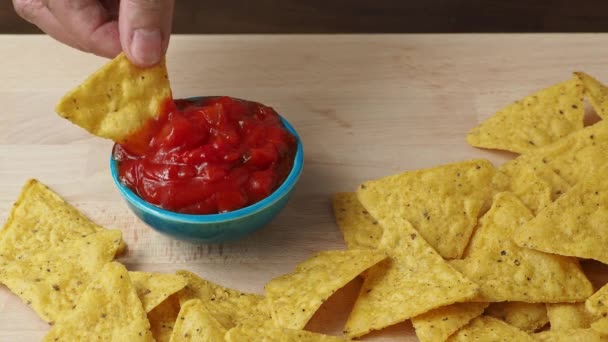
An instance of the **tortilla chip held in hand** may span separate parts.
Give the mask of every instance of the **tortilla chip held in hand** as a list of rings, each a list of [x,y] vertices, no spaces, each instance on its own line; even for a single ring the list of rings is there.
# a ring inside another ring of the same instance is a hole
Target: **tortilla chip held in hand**
[[[95,135],[121,143],[127,143],[127,138],[137,132],[150,120],[158,116],[165,101],[170,100],[172,96],[164,59],[158,65],[148,68],[141,68],[133,65],[122,52],[116,57],[92,75],[80,85],[64,96],[56,106],[58,114]]]

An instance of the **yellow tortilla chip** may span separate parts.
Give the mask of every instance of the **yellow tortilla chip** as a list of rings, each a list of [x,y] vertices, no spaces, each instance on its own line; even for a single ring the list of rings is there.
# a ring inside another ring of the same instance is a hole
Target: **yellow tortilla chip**
[[[70,240],[77,239],[99,232],[106,231],[106,229],[95,224],[46,186],[35,179],[32,179],[26,182],[20,195],[13,207],[9,217],[4,227],[0,232],[0,256],[10,259],[24,259],[30,254],[54,247]],[[121,239],[118,253],[126,247]]]
[[[333,197],[333,211],[338,226],[343,235],[346,244],[349,249],[362,249],[377,248],[379,242],[382,234],[382,230],[378,223],[361,204],[357,198],[356,193],[336,193]]]
[[[152,335],[156,342],[169,342],[180,310],[179,298],[175,295],[172,295],[160,304],[150,312],[149,312],[147,316],[150,323]]]
[[[171,340],[173,342],[186,341],[211,342],[224,341],[224,336],[227,331],[211,314],[200,299],[193,299],[184,303],[182,306],[175,324]]]
[[[608,336],[608,317],[604,316],[603,317],[591,323],[591,328],[602,335]]]
[[[80,297],[87,287],[95,278],[104,265],[113,260],[121,238],[121,232],[117,230],[109,230],[92,234],[80,239],[71,240],[51,248],[42,250],[36,254],[31,254],[26,258],[12,260],[0,257],[0,283],[4,284],[14,293],[35,310],[42,319],[48,322],[58,322],[61,318],[70,313],[79,301]]]
[[[535,214],[553,202],[571,187],[566,181],[557,174],[547,165],[541,162],[533,161],[527,167],[507,168],[500,167],[495,174],[493,181],[493,186],[497,192],[509,191],[516,195],[522,202],[527,207]]]
[[[495,170],[491,163],[485,160],[473,160],[449,164],[429,169],[407,172],[367,182],[358,187],[357,195],[363,206],[379,221],[398,217],[408,220],[426,241],[444,258],[459,258],[464,251],[483,205],[490,198],[491,192],[490,184]]]
[[[303,329],[320,306],[334,293],[369,268],[386,258],[387,254],[381,251],[373,250],[346,250],[342,251],[325,251],[315,254],[309,259],[297,265],[295,272],[275,278],[265,285],[266,296],[270,303],[273,320],[277,326],[293,329]]]
[[[126,142],[127,138],[144,126],[147,121],[156,118],[160,113],[161,107],[166,100],[171,98],[171,91],[164,60],[156,66],[149,68],[140,68],[132,64],[123,53],[122,53],[93,74],[80,85],[64,96],[56,106],[56,110],[59,115],[95,135],[122,143]]]
[[[551,329],[551,330],[541,332],[533,335],[538,341],[545,342],[603,342],[608,341],[608,338],[603,336],[591,329],[577,329],[555,330]]]
[[[366,277],[345,327],[344,334],[349,337],[358,337],[366,334],[373,330],[378,330],[435,309],[474,298],[478,291],[478,287],[451,267],[432,248],[405,219],[394,217],[379,220],[384,230],[380,248],[386,250],[391,257],[368,270]]]
[[[608,285],[605,285],[601,288],[586,300],[585,305],[586,309],[591,313],[597,316],[608,316]]]
[[[175,272],[187,280],[187,284],[185,288],[178,293],[181,305],[191,299],[201,299],[215,318],[228,330],[238,324],[255,321],[257,323],[271,320],[271,315],[264,297],[260,295],[244,293],[236,290],[226,288],[210,282],[199,277],[195,274],[184,270]]]
[[[499,168],[503,171],[511,174],[515,173],[517,168],[530,168],[541,163],[545,164],[566,181],[568,184],[573,185],[588,178],[589,174],[594,174],[600,170],[608,161],[608,121],[603,120],[593,125],[586,127],[571,134],[551,144],[539,148],[529,153],[522,155],[517,158],[506,163]]]
[[[258,303],[258,305],[253,309],[253,313],[248,317],[242,319],[238,324],[247,324],[251,325],[264,326],[269,325],[274,326],[274,322],[272,318],[271,311],[271,306],[268,298],[264,297],[262,301]]]
[[[586,309],[584,303],[557,303],[555,304],[547,304],[547,315],[549,319],[551,327],[551,330],[561,330],[584,329],[590,328],[591,323],[596,317]]]
[[[153,341],[148,320],[125,267],[117,262],[110,262],[105,265],[95,280],[91,282],[80,298],[75,309],[70,312],[54,325],[43,341]]]
[[[575,131],[583,128],[584,111],[583,94],[583,87],[581,82],[578,78],[574,77],[569,80],[552,86],[513,103],[495,114],[468,133],[467,140],[469,144],[476,147],[505,150],[517,153],[526,153],[538,147],[549,144]]]
[[[178,275],[172,274],[153,273],[143,272],[128,272],[131,279],[146,312],[150,312],[151,311],[171,295],[183,289],[187,284],[186,279]]]
[[[584,88],[585,94],[597,114],[604,119],[608,117],[608,88],[591,76],[585,73],[581,72],[574,72],[575,76],[582,82]]]
[[[248,342],[253,341],[276,342],[345,342],[345,339],[339,337],[320,334],[302,330],[298,330],[268,326],[243,325],[233,328],[229,330],[225,337],[226,342]]]
[[[545,304],[539,303],[509,302],[503,302],[499,303],[493,303],[485,310],[485,314],[499,319],[521,330],[532,333],[545,326],[549,321]]]
[[[489,316],[482,316],[475,319],[452,336],[446,341],[451,342],[466,342],[477,341],[481,342],[498,341],[516,341],[518,342],[535,341],[535,339],[527,333],[500,320]]]
[[[514,235],[514,241],[521,246],[549,253],[596,260],[608,264],[608,234],[606,234],[606,224],[608,220],[608,179],[605,172],[600,172],[589,176],[587,180],[578,184],[552,204],[539,213],[535,218],[517,229]]]
[[[482,314],[489,303],[458,303],[435,309],[421,315],[412,318],[412,322],[417,336],[421,342],[425,342],[446,341],[448,337],[453,334],[472,320]]]
[[[454,260],[450,263],[457,269],[480,286],[480,296],[474,300],[488,302],[517,301],[535,303],[578,301],[586,299],[593,291],[592,285],[582,271],[576,259],[548,254],[530,249],[520,247],[511,241],[513,232],[531,219],[533,214],[512,194],[505,192],[496,195],[492,207],[481,220],[468,248],[468,257],[462,260]]]

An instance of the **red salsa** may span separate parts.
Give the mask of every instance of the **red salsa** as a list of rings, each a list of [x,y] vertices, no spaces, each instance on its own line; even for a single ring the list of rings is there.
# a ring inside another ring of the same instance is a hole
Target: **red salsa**
[[[277,113],[271,108],[258,103],[226,97],[215,97],[198,100],[182,100],[168,101],[162,114],[137,135],[146,138],[146,145],[132,143],[117,144],[113,150],[114,157],[118,162],[120,180],[147,202],[171,211],[192,214],[209,214],[233,211],[260,201],[268,196],[282,184],[292,169],[297,145],[295,137],[284,127]]]

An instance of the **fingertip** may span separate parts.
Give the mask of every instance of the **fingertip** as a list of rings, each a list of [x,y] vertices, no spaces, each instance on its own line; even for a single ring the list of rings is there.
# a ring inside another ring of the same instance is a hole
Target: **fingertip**
[[[127,56],[131,61],[133,63],[141,67],[148,67],[156,65],[161,61],[162,55],[162,35],[159,29],[150,29],[140,28],[134,30],[128,46],[126,50]]]

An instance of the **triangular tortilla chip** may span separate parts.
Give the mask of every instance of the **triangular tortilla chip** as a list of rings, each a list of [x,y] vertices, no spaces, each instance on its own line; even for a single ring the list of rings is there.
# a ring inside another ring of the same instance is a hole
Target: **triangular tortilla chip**
[[[546,331],[541,332],[533,335],[537,341],[544,342],[604,342],[608,341],[608,338],[593,330],[588,328],[589,329],[565,329],[555,330],[553,329]]]
[[[172,336],[171,341],[186,341],[209,342],[224,341],[224,336],[227,331],[212,315],[200,299],[193,299],[184,303],[182,306],[175,324]]]
[[[608,234],[606,234],[608,226],[608,179],[605,172],[600,172],[589,177],[589,179],[578,184],[552,204],[539,213],[535,218],[517,230],[514,235],[515,242],[521,246],[549,253],[595,260],[608,264]]]
[[[30,254],[54,247],[68,241],[106,230],[106,229],[94,223],[46,186],[35,179],[31,179],[26,182],[20,195],[13,207],[9,217],[4,227],[0,232],[0,256],[11,259],[25,258]],[[126,247],[121,239],[118,254]]]
[[[515,169],[534,167],[540,163],[546,164],[569,184],[574,185],[583,180],[587,179],[589,174],[593,174],[599,171],[608,161],[608,120],[603,120],[595,124],[573,133],[568,136],[557,141],[552,144],[539,148],[532,152],[523,155],[502,165],[500,170],[509,174],[513,174],[517,172]]]
[[[384,231],[380,247],[388,252],[391,257],[368,270],[365,280],[345,327],[344,333],[349,337],[358,337],[366,334],[373,330],[378,330],[440,307],[469,300],[477,294],[478,287],[455,270],[433,250],[430,246],[405,219],[394,217],[379,220]]]
[[[225,336],[226,342],[246,342],[253,341],[276,342],[346,342],[347,340],[339,337],[320,334],[302,330],[298,330],[268,326],[245,325],[230,329]]]
[[[553,202],[560,196],[566,192],[571,186],[548,166],[540,161],[532,161],[525,167],[499,167],[493,179],[493,186],[497,192],[509,191],[516,195],[522,202],[529,209],[535,214]]]
[[[597,316],[608,316],[608,284],[602,287],[586,300],[585,303],[586,310],[591,313]]]
[[[148,68],[140,68],[132,64],[123,52],[93,74],[80,85],[64,96],[56,106],[58,114],[95,135],[122,143],[129,137],[141,129],[150,120],[158,116],[165,101],[171,100],[171,91],[164,59],[158,65]]]
[[[60,341],[153,341],[148,320],[125,267],[117,262],[110,262],[100,271],[98,276],[87,288],[80,298],[75,309],[68,314],[51,329],[44,339],[45,342]]]
[[[377,250],[345,250],[343,251],[324,251],[316,254],[309,259],[297,265],[295,272],[275,278],[265,285],[266,295],[271,307],[273,320],[277,326],[293,329],[303,329],[320,306],[335,292],[347,284],[364,271],[386,258],[388,254]]]
[[[501,302],[499,303],[493,303],[485,310],[485,314],[499,319],[521,330],[532,333],[545,326],[549,321],[547,313],[546,305],[542,303],[508,302]]]
[[[398,217],[407,219],[426,241],[444,258],[459,258],[465,249],[484,203],[490,198],[491,192],[490,184],[495,170],[488,160],[470,160],[422,170],[407,172],[366,182],[359,187],[357,194],[363,206],[378,220]]]
[[[425,342],[446,341],[448,337],[470,322],[472,320],[482,314],[489,303],[457,303],[451,305],[435,309],[421,315],[412,318],[412,323],[415,329],[417,336],[421,342]]]
[[[8,288],[36,311],[41,318],[48,322],[58,322],[63,317],[71,312],[90,282],[94,280],[99,272],[106,263],[113,260],[121,238],[121,232],[117,230],[109,230],[93,234],[80,239],[71,240],[49,249],[43,249],[37,254],[31,254],[26,258],[12,260],[0,257],[0,283],[5,284]]]
[[[583,128],[584,111],[583,88],[581,81],[575,77],[568,81],[559,83],[513,103],[500,111],[470,131],[467,136],[468,143],[476,147],[505,150],[517,153],[525,153],[533,150],[538,147],[549,144],[575,131]]]
[[[607,87],[591,76],[585,73],[581,72],[575,72],[576,77],[582,82],[584,89],[585,95],[589,100],[592,106],[597,114],[604,119],[608,118],[608,87]]]
[[[595,320],[596,316],[594,315],[585,308],[585,303],[557,303],[555,304],[547,304],[547,315],[549,319],[551,327],[551,330],[561,330],[584,329],[590,328],[592,322]]]
[[[504,192],[496,195],[492,207],[481,220],[468,248],[468,255],[466,259],[450,261],[453,266],[480,286],[480,296],[474,300],[486,302],[519,301],[534,303],[581,301],[593,293],[592,285],[582,271],[576,259],[549,254],[521,247],[511,241],[513,232],[532,218],[532,214],[513,194]]]
[[[503,341],[532,342],[536,340],[533,337],[525,332],[502,321],[489,316],[482,316],[475,319],[452,336],[447,340],[448,342],[493,341]]]
[[[188,283],[184,289],[178,293],[180,302],[182,305],[187,301],[191,299],[201,299],[215,318],[228,330],[238,324],[243,324],[247,322],[251,322],[260,323],[272,320],[269,309],[264,297],[260,295],[245,293],[218,285],[201,278],[195,274],[184,270],[175,272],[186,279]]]
[[[335,193],[332,200],[334,215],[338,226],[343,235],[346,244],[349,249],[362,249],[377,248],[379,242],[382,234],[382,229],[378,223],[367,211],[361,204],[357,198],[356,193]]]
[[[140,272],[128,272],[131,279],[146,312],[150,312],[171,295],[183,289],[187,284],[186,279],[178,275],[171,274]]]
[[[171,337],[180,309],[179,299],[178,299],[177,295],[172,295],[160,304],[150,312],[149,312],[147,316],[151,326],[151,332],[156,342],[170,342]]]

